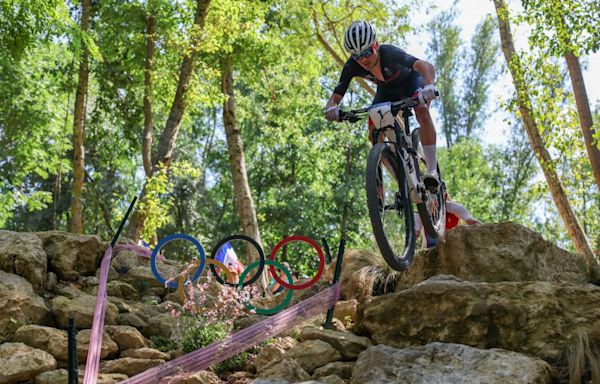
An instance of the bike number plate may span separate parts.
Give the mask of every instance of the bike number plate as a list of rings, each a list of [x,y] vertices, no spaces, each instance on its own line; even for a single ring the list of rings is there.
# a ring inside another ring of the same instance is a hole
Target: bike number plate
[[[378,129],[394,125],[394,117],[391,111],[391,102],[382,102],[384,103],[373,104],[369,109],[369,116],[375,128]]]

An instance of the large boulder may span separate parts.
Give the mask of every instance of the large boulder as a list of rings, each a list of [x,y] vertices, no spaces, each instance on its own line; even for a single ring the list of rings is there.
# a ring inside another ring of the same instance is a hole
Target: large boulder
[[[22,325],[35,324],[43,324],[50,320],[50,313],[43,299],[34,292],[31,283],[22,277],[12,274],[0,270],[0,343],[4,341],[9,340],[13,333]]]
[[[81,294],[71,299],[64,296],[58,296],[51,300],[51,308],[54,316],[59,327],[67,330],[69,318],[74,318],[77,329],[91,328],[96,304],[96,297],[85,294]],[[115,325],[118,314],[118,308],[110,302],[106,302],[106,309],[104,323],[107,325]]]
[[[484,383],[489,384],[550,384],[552,379],[550,366],[542,360],[499,349],[483,350],[456,344],[433,343],[428,345],[411,348],[399,349],[384,345],[379,345],[371,347],[361,354],[354,367],[351,384],[374,384],[387,383],[410,384],[443,384],[447,383],[476,384]]]
[[[259,378],[276,379],[281,379],[281,382],[285,383],[286,381],[293,382],[299,382],[309,380],[311,376],[292,358],[285,358],[276,364],[263,371],[259,374]],[[268,381],[259,381],[265,383]]]
[[[0,384],[8,384],[28,381],[33,379],[42,372],[56,369],[56,361],[52,355],[44,351],[30,347],[22,343],[5,343],[0,345]]]
[[[133,376],[161,364],[163,364],[167,361],[160,359],[147,359],[128,357],[105,361],[100,364],[100,373],[120,373],[129,376]]]
[[[47,256],[42,246],[42,241],[36,236],[32,234],[0,230],[0,269],[23,277],[31,283],[34,290],[37,294],[42,294],[46,284],[47,268]]]
[[[384,344],[401,348],[409,346],[422,345],[435,341],[464,344],[480,348],[499,348],[529,354],[551,362],[558,361],[562,351],[572,343],[582,331],[600,329],[600,287],[589,284],[538,282],[475,283],[462,281],[454,277],[436,277],[400,292],[377,297],[359,307],[358,329],[369,334],[375,344]]]
[[[273,360],[261,371],[260,376],[263,377],[275,377],[266,375],[263,373],[269,371],[276,365],[285,360],[292,360],[300,366],[305,371],[310,374],[316,369],[333,362],[343,359],[340,353],[328,343],[321,340],[306,340],[288,350],[279,357]]]
[[[90,340],[91,336],[91,329],[85,329],[77,332],[76,340],[77,348],[77,354],[78,362],[82,363],[86,362],[89,349]],[[102,339],[101,349],[100,354],[101,359],[110,358],[116,356],[119,350],[117,343],[111,339],[111,337],[105,332],[103,332]]]
[[[75,281],[81,275],[93,275],[99,266],[107,246],[98,236],[84,235],[75,234],[61,231],[48,231],[35,233],[43,241],[43,247],[49,259],[49,269],[58,275],[58,279],[66,281]]]
[[[50,327],[34,325],[27,325],[19,328],[13,337],[13,341],[17,342],[21,342],[31,347],[43,350],[51,354],[56,360],[68,361],[68,335],[66,331]]]
[[[444,241],[431,249],[419,252],[408,270],[401,274],[397,274],[396,283],[397,290],[406,288],[436,275],[453,275],[465,280],[488,282],[515,281],[555,281],[585,283],[591,278],[586,274],[583,257],[578,254],[571,253],[543,239],[541,235],[519,224],[507,222],[505,223],[470,226],[460,226],[448,231]]]
[[[330,330],[319,327],[307,327],[302,330],[301,337],[301,341],[314,340],[322,340],[334,347],[341,355],[344,360],[356,360],[360,353],[372,345],[371,340],[365,337],[358,336],[348,332],[342,332],[335,330]]]
[[[105,329],[113,340],[115,340],[119,347],[119,351],[124,351],[130,349],[138,349],[143,348],[148,346],[145,339],[138,329],[131,326],[118,326],[106,325]]]

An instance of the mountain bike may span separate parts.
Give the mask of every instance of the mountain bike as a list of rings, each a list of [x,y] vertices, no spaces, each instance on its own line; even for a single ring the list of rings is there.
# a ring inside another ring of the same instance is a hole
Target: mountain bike
[[[399,101],[379,103],[365,108],[347,111],[340,111],[340,120],[354,123],[366,116],[374,127],[372,134],[373,145],[368,156],[366,170],[366,187],[368,211],[375,238],[382,255],[390,267],[398,271],[407,270],[413,259],[416,246],[416,237],[413,205],[415,205],[422,222],[427,240],[431,246],[444,236],[446,219],[445,186],[441,178],[441,173],[438,166],[440,181],[438,188],[426,187],[421,177],[426,170],[425,162],[418,128],[410,132],[409,117],[413,115],[413,109],[419,102],[418,97],[410,97]],[[402,110],[402,117],[397,116]]]

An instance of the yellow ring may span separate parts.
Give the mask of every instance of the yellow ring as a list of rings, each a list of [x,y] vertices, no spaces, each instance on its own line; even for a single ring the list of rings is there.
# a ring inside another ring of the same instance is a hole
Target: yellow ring
[[[231,281],[231,283],[235,284],[233,275],[229,269],[222,263],[216,260],[212,259],[206,259],[206,265],[210,265],[210,264],[214,265],[224,271],[226,275],[228,281]],[[181,275],[178,280],[178,286],[177,291],[182,303],[186,303],[186,299],[185,294],[183,289],[184,283],[184,279],[189,275]],[[195,264],[196,268],[199,267],[200,260],[196,260]],[[205,268],[205,271],[208,271],[208,268]]]

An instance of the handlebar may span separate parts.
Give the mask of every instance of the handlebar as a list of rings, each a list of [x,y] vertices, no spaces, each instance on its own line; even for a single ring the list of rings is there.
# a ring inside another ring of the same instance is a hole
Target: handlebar
[[[395,115],[401,110],[407,110],[413,108],[419,104],[419,99],[417,95],[397,101],[391,102],[391,112]],[[363,115],[367,113],[371,107],[371,106],[367,107],[348,111],[341,110],[339,111],[340,121],[348,121],[354,123],[364,117]],[[435,92],[436,96],[439,96],[439,92],[437,89]]]

